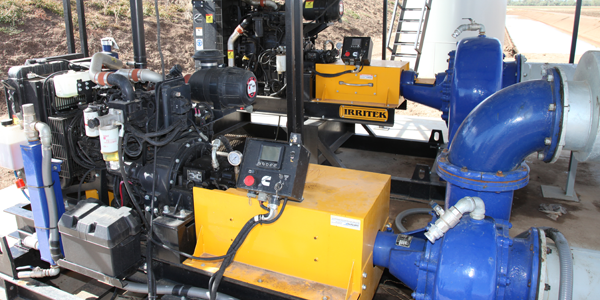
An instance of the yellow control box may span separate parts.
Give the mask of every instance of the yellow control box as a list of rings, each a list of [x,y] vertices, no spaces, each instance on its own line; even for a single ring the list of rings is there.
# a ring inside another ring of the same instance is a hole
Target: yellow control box
[[[373,266],[372,256],[376,233],[386,225],[389,213],[390,175],[380,174],[311,164],[308,171],[303,202],[288,202],[284,212],[275,223],[256,226],[248,236],[235,257],[235,261],[227,270],[224,275],[230,279],[306,299],[371,299],[374,294],[383,270]],[[256,215],[265,213],[254,198],[249,199],[245,190],[233,189],[225,191],[194,188],[194,203],[197,237],[196,256],[224,255],[240,230],[249,219]],[[209,274],[215,273],[221,262],[186,260],[185,264],[204,270]]]
[[[350,104],[379,107],[396,107],[401,104],[400,97],[400,78],[402,71],[408,70],[409,66],[408,62],[373,60],[370,66],[364,66],[359,73],[350,73],[335,77],[324,77],[317,75],[315,85],[315,101],[333,103]],[[340,61],[333,64],[316,64],[316,69],[318,73],[335,74],[350,70],[354,70],[356,66],[350,65],[345,65]]]

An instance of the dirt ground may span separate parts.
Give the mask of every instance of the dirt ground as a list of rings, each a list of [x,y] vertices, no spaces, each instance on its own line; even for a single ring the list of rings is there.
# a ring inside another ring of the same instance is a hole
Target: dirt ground
[[[570,35],[572,34],[573,29],[575,8],[562,6],[558,7],[546,7],[542,6],[532,7],[515,6],[507,8],[507,15],[514,15],[543,23],[551,26]],[[580,20],[580,24],[578,32],[578,39],[583,40],[597,47],[600,47],[600,7],[583,7]],[[528,61],[537,62],[569,63],[569,54],[544,54],[522,53],[527,57]],[[575,59],[576,63],[582,55],[576,55]]]

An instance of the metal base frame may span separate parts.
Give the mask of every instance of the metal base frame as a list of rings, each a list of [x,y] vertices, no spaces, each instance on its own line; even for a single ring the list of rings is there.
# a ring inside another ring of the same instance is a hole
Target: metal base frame
[[[303,131],[304,144],[311,153],[311,163],[331,165],[344,168],[346,167],[334,152],[340,148],[344,148],[429,158],[435,158],[444,146],[445,142],[441,130],[432,130],[430,138],[427,142],[393,138],[380,137],[366,124],[362,124],[369,135],[356,135],[355,130],[355,123],[316,119],[308,119],[304,122]],[[414,199],[443,201],[445,198],[446,182],[440,181],[436,173],[431,171],[436,166],[417,165],[411,178],[392,177],[391,192],[394,198],[409,198]],[[258,138],[269,139],[287,140],[288,133],[286,127],[277,127],[272,125],[252,123],[250,114],[243,112],[235,112],[216,122],[214,127],[216,135],[229,134],[245,135]]]

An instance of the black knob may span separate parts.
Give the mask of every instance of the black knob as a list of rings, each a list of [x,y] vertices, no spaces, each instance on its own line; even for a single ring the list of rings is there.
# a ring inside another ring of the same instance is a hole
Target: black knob
[[[88,127],[92,129],[98,127],[99,127],[100,123],[98,119],[97,118],[93,118],[93,119],[88,120]]]

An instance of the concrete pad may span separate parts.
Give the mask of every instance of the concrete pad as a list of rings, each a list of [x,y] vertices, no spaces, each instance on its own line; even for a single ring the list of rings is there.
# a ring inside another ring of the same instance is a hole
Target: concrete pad
[[[540,22],[527,19],[512,15],[506,15],[506,27],[515,45],[520,53],[558,53],[569,54],[571,45],[571,35],[565,33],[555,28]],[[576,54],[582,54],[590,50],[598,50],[595,46],[582,40],[577,40]]]

